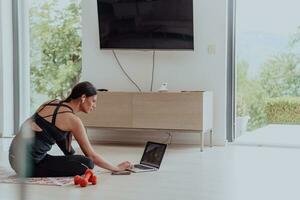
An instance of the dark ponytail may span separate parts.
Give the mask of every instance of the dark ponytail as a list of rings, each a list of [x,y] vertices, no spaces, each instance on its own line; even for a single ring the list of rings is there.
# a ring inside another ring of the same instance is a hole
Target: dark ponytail
[[[85,82],[81,82],[75,85],[72,90],[70,94],[64,101],[65,102],[70,102],[70,101],[78,98],[82,96],[82,95],[86,95],[86,97],[88,97],[93,96],[97,94],[97,90],[96,89],[90,82],[86,81]]]

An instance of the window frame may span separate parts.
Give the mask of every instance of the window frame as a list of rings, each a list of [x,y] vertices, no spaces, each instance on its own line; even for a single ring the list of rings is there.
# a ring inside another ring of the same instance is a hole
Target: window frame
[[[227,17],[227,105],[226,110],[227,108],[226,125],[226,137],[228,142],[233,142],[235,139],[235,84],[236,80],[235,75],[235,66],[236,60],[235,47],[236,35],[235,37],[236,17],[236,0],[228,0]]]
[[[13,72],[14,98],[14,133],[17,133],[22,122],[26,120],[30,115],[30,80],[29,49],[29,4],[29,0],[21,0],[23,1],[16,0],[12,0],[12,12],[13,34]]]
[[[13,79],[13,73],[14,75],[13,68],[13,38],[12,11],[13,13],[12,6],[12,1],[0,1],[0,61],[0,105],[0,137],[9,137],[13,135],[15,131],[14,130],[14,108],[13,89],[14,91],[13,84],[14,86]]]

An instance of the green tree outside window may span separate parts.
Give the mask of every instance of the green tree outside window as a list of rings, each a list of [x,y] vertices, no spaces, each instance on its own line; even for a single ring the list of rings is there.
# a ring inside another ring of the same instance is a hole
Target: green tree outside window
[[[81,10],[79,0],[71,0],[65,1],[51,0],[49,1],[33,1],[30,10],[30,43],[31,47],[30,52],[31,88],[32,95],[31,102],[33,107],[36,102],[35,95],[42,95],[48,98],[65,98],[70,89],[79,81],[81,73],[82,61],[81,23]]]

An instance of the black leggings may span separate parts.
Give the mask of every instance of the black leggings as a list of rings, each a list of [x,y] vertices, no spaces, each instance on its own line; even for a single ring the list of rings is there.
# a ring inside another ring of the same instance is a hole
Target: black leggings
[[[94,168],[94,164],[92,160],[86,156],[80,155],[55,156],[52,156],[47,154],[45,158],[37,164],[33,164],[32,166],[31,173],[27,176],[34,177],[56,177],[71,176],[80,175],[84,174],[87,168],[92,169]],[[17,173],[17,169],[13,167],[14,163],[13,158],[10,163]]]

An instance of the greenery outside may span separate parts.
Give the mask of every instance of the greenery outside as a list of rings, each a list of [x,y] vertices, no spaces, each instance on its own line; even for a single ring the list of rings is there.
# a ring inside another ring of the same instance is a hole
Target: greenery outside
[[[250,115],[250,120],[248,126],[249,131],[262,127],[270,123],[293,124],[300,123],[300,118],[298,113],[300,102],[300,55],[297,50],[300,44],[300,27],[298,27],[297,32],[290,38],[289,47],[289,51],[278,55],[274,55],[264,63],[258,77],[250,78],[248,74],[249,64],[245,61],[238,61],[236,75],[237,79],[236,84],[237,85],[236,92],[236,112],[237,116],[241,116]]]
[[[266,103],[266,110],[265,108],[268,123],[285,124],[300,124],[300,98],[298,97],[279,97],[275,98],[270,98]]]
[[[81,15],[80,0],[47,0],[49,1],[40,0],[38,1],[33,1],[30,10],[30,59],[31,81],[31,111],[33,112],[39,104],[48,99],[58,98],[61,99],[65,98],[71,88],[79,81],[81,73],[82,61],[81,48],[82,50],[81,31]]]

